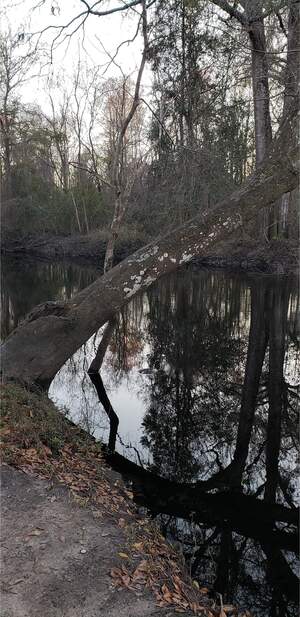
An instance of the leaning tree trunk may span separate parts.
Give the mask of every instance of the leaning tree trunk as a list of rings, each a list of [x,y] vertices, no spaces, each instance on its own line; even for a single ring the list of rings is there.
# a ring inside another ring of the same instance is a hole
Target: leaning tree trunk
[[[297,145],[293,145],[295,111],[287,120],[274,144],[272,154],[241,187],[214,208],[205,216],[199,215],[173,231],[143,248],[119,264],[87,288],[77,294],[68,302],[50,302],[35,308],[5,342],[2,348],[2,358],[3,376],[5,380],[14,380],[47,388],[57,372],[67,359],[98,329],[110,319],[128,302],[138,293],[146,289],[161,276],[175,270],[181,265],[190,261],[193,257],[206,254],[217,246],[220,242],[228,239],[240,226],[242,219],[245,224],[254,217],[262,208],[271,203],[281,195],[297,186],[299,175]]]

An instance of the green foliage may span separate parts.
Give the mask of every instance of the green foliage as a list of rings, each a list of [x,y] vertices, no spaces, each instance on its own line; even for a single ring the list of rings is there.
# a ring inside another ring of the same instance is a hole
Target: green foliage
[[[14,167],[12,176],[13,180],[14,199],[10,206],[9,212],[5,211],[4,218],[4,224],[20,234],[37,233],[71,234],[79,231],[74,202],[77,206],[79,219],[81,224],[81,231],[86,232],[92,229],[104,227],[109,224],[111,213],[104,198],[92,183],[82,186],[76,186],[66,193],[60,187],[41,176],[35,168],[20,163]]]

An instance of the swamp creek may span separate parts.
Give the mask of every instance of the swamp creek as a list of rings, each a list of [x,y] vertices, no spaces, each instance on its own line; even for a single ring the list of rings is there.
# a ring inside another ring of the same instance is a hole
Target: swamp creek
[[[152,504],[148,493],[147,507],[158,520],[164,534],[181,547],[193,577],[199,584],[222,596],[223,602],[250,609],[254,617],[293,617],[298,615],[297,544],[295,525],[297,511],[299,380],[299,291],[296,278],[202,270],[190,267],[163,278],[125,307],[110,338],[101,369],[101,376],[106,393],[119,420],[115,451],[141,467],[169,481],[179,495],[182,486],[183,501],[155,495]],[[99,274],[95,268],[59,262],[53,263],[3,257],[2,262],[1,309],[2,339],[6,337],[33,306],[48,300],[66,300],[91,283]],[[51,384],[49,396],[68,417],[98,439],[108,443],[110,431],[109,421],[87,372],[101,341],[102,329],[88,340],[60,370]],[[187,503],[196,487],[198,500]]]

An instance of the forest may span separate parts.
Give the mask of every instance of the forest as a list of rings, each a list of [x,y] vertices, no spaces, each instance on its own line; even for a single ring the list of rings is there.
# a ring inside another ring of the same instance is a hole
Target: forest
[[[298,532],[299,498],[297,485],[299,434],[299,171],[300,1],[288,0],[3,0],[0,9],[1,369],[2,534],[4,583],[1,595],[5,617],[119,617],[166,617],[180,613],[210,617],[295,617],[298,613]]]
[[[51,18],[43,29],[51,33],[48,48],[42,36],[31,37],[25,28],[14,31],[11,24],[2,32],[0,46],[1,88],[1,188],[3,215],[3,233],[21,237],[37,234],[91,234],[97,231],[107,240],[116,209],[120,209],[118,226],[127,237],[138,237],[144,242],[210,208],[228,195],[246,179],[270,150],[273,137],[295,100],[298,72],[297,46],[299,27],[296,22],[298,3],[280,2],[243,2],[240,9],[228,2],[213,2],[170,0],[145,6],[145,32],[142,38],[142,16],[135,19],[132,39],[139,37],[136,58],[140,71],[127,74],[122,67],[122,54],[128,40],[120,41],[113,57],[108,50],[104,68],[91,61],[79,39],[66,72],[58,66],[51,70],[51,57],[75,28],[79,33],[84,18],[97,19],[97,10],[72,15],[71,24],[62,24],[60,36],[52,36]],[[259,238],[263,241],[279,238],[297,238],[299,229],[296,193],[284,193],[272,204],[263,215],[243,230],[245,238]],[[28,96],[28,90],[40,89],[38,97]],[[115,68],[115,76],[108,78],[110,64]]]

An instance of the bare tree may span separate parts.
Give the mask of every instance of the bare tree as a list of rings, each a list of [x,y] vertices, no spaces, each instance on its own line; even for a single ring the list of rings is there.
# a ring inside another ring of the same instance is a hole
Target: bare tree
[[[0,37],[0,122],[1,146],[4,171],[5,192],[5,197],[8,199],[12,197],[12,158],[13,136],[15,127],[18,104],[18,93],[20,88],[31,76],[30,71],[36,58],[36,52],[30,49],[26,42],[23,34],[13,34],[9,31],[6,35],[2,34]]]
[[[47,388],[57,371],[63,364],[98,328],[111,319],[133,296],[147,288],[161,276],[178,268],[181,264],[189,262],[194,256],[203,254],[231,236],[241,223],[241,216],[244,222],[251,220],[258,210],[268,205],[284,193],[294,189],[299,181],[298,148],[295,144],[295,121],[299,108],[298,103],[294,112],[286,119],[272,148],[272,153],[248,180],[230,196],[208,212],[205,217],[201,214],[162,238],[153,242],[122,262],[72,299],[69,303],[47,303],[36,308],[6,341],[3,346],[3,373],[6,380],[11,379]]]
[[[134,117],[140,103],[140,96],[141,82],[147,58],[148,51],[147,12],[146,0],[142,0],[142,15],[141,19],[143,40],[143,50],[131,106],[122,123],[117,140],[112,168],[112,183],[114,188],[115,196],[114,214],[110,230],[110,235],[106,251],[104,265],[104,274],[113,266],[114,249],[116,241],[118,237],[122,221],[126,211],[126,201],[124,198],[123,169],[122,161],[124,149],[124,142],[128,128]],[[125,84],[123,84],[123,106],[125,103]]]
[[[68,120],[70,101],[70,97],[64,89],[62,92],[62,100],[56,108],[53,96],[49,91],[49,98],[51,109],[51,116],[46,114],[44,116],[47,122],[52,135],[52,138],[55,149],[53,160],[53,164],[55,168],[58,179],[63,190],[66,194],[68,192],[70,185],[69,154]]]

